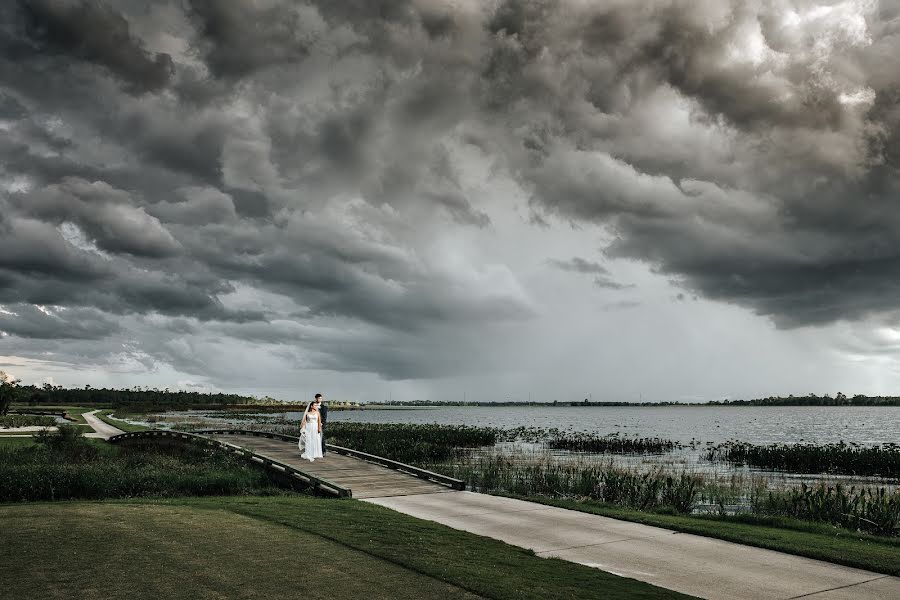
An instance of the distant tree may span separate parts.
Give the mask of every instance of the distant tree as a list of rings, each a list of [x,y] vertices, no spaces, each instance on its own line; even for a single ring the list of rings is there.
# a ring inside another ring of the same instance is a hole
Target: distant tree
[[[17,383],[14,377],[3,371],[0,371],[0,415],[6,414],[9,408],[9,406],[15,398],[15,390]]]

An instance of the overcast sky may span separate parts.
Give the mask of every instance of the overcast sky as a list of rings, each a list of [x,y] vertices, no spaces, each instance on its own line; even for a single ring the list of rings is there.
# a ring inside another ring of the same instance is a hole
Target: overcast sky
[[[157,1],[6,0],[0,7],[0,366],[28,383],[222,390],[297,399],[316,393],[354,400],[553,400],[694,400],[816,393],[900,394],[900,2],[775,0],[349,0]]]

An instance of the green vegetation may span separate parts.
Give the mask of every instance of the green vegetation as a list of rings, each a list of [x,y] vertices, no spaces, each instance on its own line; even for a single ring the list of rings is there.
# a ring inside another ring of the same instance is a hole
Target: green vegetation
[[[11,436],[4,436],[0,435],[0,454],[5,449],[21,448],[35,445],[34,437],[30,436],[25,437]]]
[[[319,502],[315,513],[318,518],[308,518],[310,501],[294,502],[275,498],[258,503],[238,499],[228,505],[230,510],[326,537],[396,564],[403,564],[418,572],[462,586],[483,597],[545,600],[551,598],[684,598],[679,594],[557,559],[538,558],[530,551],[426,521],[410,518],[390,510],[360,502],[344,501]]]
[[[408,463],[418,463],[444,460],[453,456],[457,448],[468,448],[493,445],[500,440],[503,433],[501,429],[464,426],[422,425],[410,424],[380,424],[339,422],[327,424],[327,442]]]
[[[557,435],[548,442],[548,448],[582,452],[632,454],[660,454],[674,450],[680,447],[678,443],[670,440],[658,438],[633,438],[622,436],[617,432],[608,436],[600,437],[583,433],[572,433],[565,435]]]
[[[230,455],[209,449],[178,444],[136,443],[125,446],[113,446],[106,443],[82,438],[78,429],[72,426],[62,425],[56,433],[42,432],[34,437],[34,445],[14,444],[0,446],[0,503],[39,500],[123,498],[142,496],[228,495],[279,493],[277,480],[267,472]]]
[[[115,412],[107,410],[108,411],[99,412],[94,415],[104,422],[125,432],[131,432],[147,430],[151,428],[145,426],[128,423],[122,420],[110,417]]]
[[[896,576],[900,575],[900,539],[866,534],[832,526],[793,519],[743,514],[739,515],[679,515],[635,510],[584,499],[579,500],[562,498],[532,497],[510,494],[502,494],[512,497],[558,507],[695,534],[778,551]]]
[[[515,462],[502,453],[477,457],[473,460],[461,463],[432,464],[429,468],[466,481],[474,489],[486,492],[501,492],[525,496],[582,497],[643,510],[667,508],[684,514],[692,510],[702,487],[702,477],[685,473],[671,475],[658,471],[640,472],[604,465],[559,464],[547,461]]]
[[[0,416],[0,427],[10,428],[27,427],[31,426],[50,427],[56,425],[56,419],[48,416],[12,414]]]
[[[299,597],[319,599],[344,598],[348,600],[463,599],[526,600],[569,599],[644,600],[690,598],[684,595],[558,559],[541,559],[529,551],[361,502],[300,497],[182,499],[153,502],[27,504],[0,507],[0,522],[6,542],[0,547],[0,564],[4,565],[4,593],[21,600],[73,597],[89,600],[113,598],[224,598],[243,599]]]
[[[821,485],[811,488],[803,483],[800,488],[781,492],[772,492],[756,501],[753,507],[754,513],[775,516],[786,516],[809,521],[824,522],[855,530],[861,530],[883,535],[892,535],[900,533],[900,489],[890,493],[886,488],[856,490],[855,486],[848,489],[840,485],[832,486]]]
[[[67,388],[46,384],[40,387],[4,384],[0,391],[0,401],[7,397],[12,402],[29,406],[53,404],[60,405],[101,405],[115,408],[124,407],[142,411],[169,409],[186,409],[196,407],[221,407],[254,404],[260,402],[256,398],[234,394],[193,392],[135,388],[123,389],[93,388],[89,385],[82,388]]]
[[[707,482],[703,476],[684,472],[672,474],[659,470],[641,471],[601,464],[561,464],[547,460],[522,461],[503,453],[478,456],[471,460],[428,464],[429,469],[465,480],[472,489],[486,492],[511,494],[530,497],[579,498],[641,510],[667,510],[683,514],[692,513],[698,500],[703,497],[724,506],[723,498],[734,494],[715,482]],[[888,536],[900,534],[900,490],[845,488],[839,485],[832,487],[823,485],[813,488],[803,485],[798,489],[774,492],[756,488],[746,500],[753,515],[774,517],[785,516],[815,522],[821,522]]]
[[[3,371],[0,371],[0,415],[5,415],[7,412],[11,404],[16,399],[16,390],[17,382]]]
[[[807,444],[775,444],[764,446],[741,442],[731,441],[708,449],[704,454],[705,459],[711,461],[720,461],[798,473],[825,473],[870,476],[900,477],[900,444],[887,444],[871,447],[843,443],[819,445]]]

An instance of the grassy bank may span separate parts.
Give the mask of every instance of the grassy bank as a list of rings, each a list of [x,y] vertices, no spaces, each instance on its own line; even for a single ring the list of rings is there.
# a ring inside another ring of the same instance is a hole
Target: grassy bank
[[[125,432],[145,431],[151,428],[149,427],[128,423],[122,420],[115,418],[111,418],[111,415],[115,414],[115,411],[106,410],[106,411],[99,412],[94,415],[102,421]]]
[[[4,564],[4,593],[21,600],[69,597],[92,599],[119,598],[260,598],[429,599],[547,600],[552,599],[674,599],[690,597],[563,560],[540,558],[523,549],[360,502],[299,497],[181,499],[153,502],[27,504],[0,506],[0,524],[9,542],[0,546],[0,564]],[[63,527],[68,535],[57,535]]]
[[[146,496],[169,496],[280,493],[277,480],[267,472],[230,455],[202,448],[177,444],[137,443],[121,446],[80,438],[73,427],[61,427],[59,433],[36,436],[31,443],[3,444],[0,448],[0,502],[46,500],[124,498]]]
[[[591,501],[506,494],[502,495],[593,514],[759,547],[892,575],[900,576],[900,539],[865,534],[827,525],[786,518],[747,515],[725,516],[694,516],[656,513],[625,508]]]

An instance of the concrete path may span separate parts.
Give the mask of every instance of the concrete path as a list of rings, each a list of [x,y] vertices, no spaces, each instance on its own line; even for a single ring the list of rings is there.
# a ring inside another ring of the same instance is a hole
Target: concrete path
[[[378,498],[365,500],[403,513],[534,550],[539,556],[560,558],[702,598],[729,600],[766,600],[802,598],[812,600],[900,600],[900,578],[714,539],[529,502],[470,492],[447,493]]]
[[[86,422],[93,428],[95,433],[91,434],[92,433],[85,434],[85,437],[93,437],[107,439],[115,435],[121,434],[126,432],[106,423],[94,415],[100,410],[90,411],[82,414]]]

